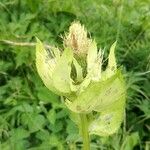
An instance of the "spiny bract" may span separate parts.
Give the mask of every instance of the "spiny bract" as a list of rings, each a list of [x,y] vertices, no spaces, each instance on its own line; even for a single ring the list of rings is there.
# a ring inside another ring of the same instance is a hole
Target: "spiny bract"
[[[107,136],[112,134],[116,132],[120,126],[123,119],[124,112],[125,106],[125,86],[123,77],[120,70],[117,67],[114,53],[116,42],[111,46],[110,51],[108,58],[108,64],[104,72],[102,69],[102,54],[101,50],[98,51],[97,47],[96,42],[92,40],[87,37],[87,32],[82,25],[78,22],[73,22],[69,30],[69,33],[65,35],[64,42],[64,49],[63,53],[56,48],[52,48],[51,50],[46,50],[41,42],[37,38],[36,51],[36,64],[37,70],[46,87],[53,92],[66,98],[65,103],[68,108],[72,111],[76,113],[85,113],[93,115],[93,111],[97,112],[96,117],[90,120],[89,125],[89,134],[96,134],[102,136]],[[86,62],[85,66],[82,65],[78,58],[84,53],[86,57],[82,57]],[[86,71],[86,75],[82,74]],[[72,75],[74,72],[74,76]]]

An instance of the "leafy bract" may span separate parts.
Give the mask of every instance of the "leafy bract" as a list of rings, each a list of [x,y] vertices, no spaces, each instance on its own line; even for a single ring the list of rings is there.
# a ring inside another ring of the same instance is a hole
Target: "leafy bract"
[[[115,73],[117,69],[117,67],[115,55],[115,51],[116,43],[118,42],[114,42],[110,49],[109,55],[108,58],[108,64],[106,70],[102,73],[103,79],[104,80],[110,77],[115,74]]]
[[[68,107],[70,109],[75,112],[80,113],[87,113],[92,111],[93,110],[98,111],[102,111],[108,108],[109,108],[110,105],[113,104],[120,99],[120,97],[124,96],[125,91],[124,84],[120,71],[118,71],[115,75],[105,81],[94,82],[90,83],[90,84],[83,92],[78,95],[76,99],[72,102],[68,100],[66,100],[66,104]]]
[[[71,64],[73,60],[73,54],[71,49],[67,48],[66,48],[63,53],[59,60],[58,61],[56,67],[54,69],[53,76],[52,74],[53,79],[53,83],[54,87],[63,93],[71,93],[72,89],[70,88],[74,85],[70,85],[72,84],[72,81],[70,76],[71,72]]]
[[[96,119],[91,120],[89,127],[89,133],[98,135],[105,136],[112,134],[118,129],[123,119],[123,115],[125,102],[125,90],[124,81],[120,70],[117,69],[114,51],[115,50],[116,42],[115,42],[110,49],[108,65],[105,71],[101,74],[102,60],[101,55],[101,51],[97,52],[97,47],[95,42],[91,42],[91,44],[89,47],[87,58],[87,75],[83,80],[83,68],[79,65],[77,61],[73,56],[73,51],[69,48],[65,48],[61,56],[59,49],[54,48],[51,53],[45,50],[43,44],[37,39],[36,59],[36,63],[38,71],[45,85],[52,91],[58,94],[66,97],[65,105],[73,112],[76,113],[91,113],[92,111],[96,111],[98,115]],[[71,77],[71,69],[73,63],[76,73],[76,78],[77,82],[82,82],[78,85],[74,85],[73,82],[75,82]]]
[[[119,128],[122,121],[124,117],[124,108],[125,102],[125,98],[124,96],[119,99],[118,100],[118,101],[114,103],[109,105],[109,108],[107,108],[99,113],[98,118],[97,118],[92,122],[91,123],[89,127],[89,132],[90,134],[94,134],[102,136],[107,136],[112,134],[116,132]]]
[[[101,61],[102,61],[101,56],[101,49],[98,54],[96,42],[94,40],[90,45],[88,50],[87,61],[87,72],[89,77],[90,75],[91,80],[95,81],[99,81],[101,76],[101,64],[102,66]]]
[[[52,73],[56,64],[55,59],[51,57],[50,56],[48,52],[44,47],[42,43],[39,39],[37,39],[36,50],[36,67],[39,74],[45,85],[49,90],[53,91],[57,90],[53,87],[52,82]]]
[[[87,61],[87,71],[88,73],[92,70],[95,63],[95,61],[97,58],[97,46],[95,41],[93,41],[90,45],[88,50]]]
[[[76,78],[78,82],[81,82],[83,79],[83,75],[82,68],[79,64],[75,58],[73,58],[73,63],[75,67],[77,76]]]
[[[62,95],[66,95],[67,93],[71,93],[72,90],[75,90],[75,88],[72,84],[72,81],[70,76],[71,70],[71,65],[73,58],[73,54],[71,50],[66,48],[62,54],[62,56],[60,56],[60,53],[58,49],[57,48],[53,48],[51,51],[51,52],[45,49],[42,43],[37,38],[36,51],[36,65],[38,72],[46,87],[50,90],[57,94]]]

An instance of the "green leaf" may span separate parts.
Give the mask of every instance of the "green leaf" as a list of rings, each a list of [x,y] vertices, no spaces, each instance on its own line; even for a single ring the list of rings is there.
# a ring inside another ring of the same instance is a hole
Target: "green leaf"
[[[55,109],[52,109],[48,112],[47,117],[50,122],[50,123],[55,124],[56,118],[56,114]]]
[[[146,99],[142,101],[141,100],[139,105],[138,103],[137,106],[142,112],[143,110],[144,115],[146,118],[150,118],[150,100]]]
[[[9,150],[13,149],[18,150],[26,150],[28,145],[28,141],[25,139],[29,138],[30,134],[29,131],[26,130],[21,127],[17,127],[19,128],[14,129],[16,128],[12,128],[10,132],[9,131],[10,136],[11,137],[4,142],[3,141],[1,145],[0,143],[0,149],[5,150]]]
[[[64,150],[62,143],[62,141],[57,137],[59,136],[57,136],[52,133],[50,134],[44,130],[42,132],[38,132],[36,135],[37,138],[43,141],[42,142],[41,144],[40,144],[36,147],[31,148],[28,150],[48,150],[53,149]]]
[[[42,129],[45,125],[46,124],[46,120],[45,117],[42,116],[42,115],[34,113],[25,113],[21,116],[21,120],[22,124],[28,126],[28,127],[30,131],[31,132],[33,132],[37,131],[42,130]]]
[[[17,68],[23,64],[25,64],[29,63],[30,53],[30,49],[22,48],[23,49],[19,49],[19,52],[18,50],[17,54],[15,58],[16,64],[16,68]]]
[[[48,138],[49,140],[50,135],[48,130],[44,130],[44,128],[42,131],[38,131],[36,134],[36,137],[42,141],[47,141]]]
[[[62,121],[58,120],[56,120],[55,124],[49,124],[48,128],[54,133],[58,133],[59,132],[62,130],[64,130],[63,126]]]
[[[37,95],[40,101],[44,102],[45,103],[50,103],[55,104],[59,103],[59,96],[53,93],[45,87],[44,86],[42,87],[38,87]]]
[[[25,102],[13,108],[16,110],[22,112],[33,112],[33,107],[27,103],[25,103]]]
[[[68,134],[67,139],[66,139],[68,142],[72,142],[77,141],[79,137],[78,130],[77,126],[74,124],[75,123],[70,120],[67,120],[67,126],[66,131]]]
[[[15,128],[11,130],[11,133],[10,133],[12,137],[13,140],[15,141],[23,139],[29,137],[29,135],[30,135],[28,131],[20,127],[20,128],[15,129]]]
[[[138,132],[133,132],[135,133],[131,133],[130,135],[127,135],[122,145],[122,149],[125,150],[130,150],[134,149],[134,147],[138,144],[140,140]]]

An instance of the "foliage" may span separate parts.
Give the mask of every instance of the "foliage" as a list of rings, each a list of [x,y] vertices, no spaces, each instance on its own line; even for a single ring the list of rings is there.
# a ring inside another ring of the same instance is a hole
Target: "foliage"
[[[110,45],[117,39],[117,44],[116,53],[119,66],[122,65],[127,81],[127,103],[126,118],[119,132],[107,138],[100,138],[96,136],[92,137],[91,149],[96,150],[101,149],[120,150],[144,149],[148,150],[150,147],[150,128],[149,124],[150,118],[150,72],[150,23],[149,0],[95,0],[77,1],[45,0],[0,0],[0,64],[0,149],[5,150],[15,149],[16,150],[44,150],[57,149],[59,150],[74,149],[76,143],[78,150],[82,147],[81,142],[76,125],[69,119],[68,111],[62,103],[63,99],[52,93],[44,86],[36,72],[35,65],[35,46],[13,46],[5,43],[3,40],[8,40],[18,42],[35,42],[35,35],[47,44],[62,47],[61,37],[67,30],[70,24],[74,20],[80,20],[87,28],[90,31],[89,36],[93,37],[101,48],[105,49],[104,58],[107,58]]]

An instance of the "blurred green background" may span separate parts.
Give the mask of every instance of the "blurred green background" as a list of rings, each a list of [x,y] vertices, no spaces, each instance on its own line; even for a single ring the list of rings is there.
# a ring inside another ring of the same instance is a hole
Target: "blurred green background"
[[[62,35],[67,31],[71,22],[78,19],[88,30],[91,37],[95,39],[99,47],[105,50],[105,59],[108,55],[108,51],[113,42],[117,39],[118,43],[116,50],[116,54],[118,66],[122,66],[124,74],[126,78],[127,88],[127,98],[126,117],[123,125],[119,132],[109,137],[103,138],[96,136],[92,136],[91,145],[91,150],[150,150],[150,0],[74,0],[0,0],[0,150],[76,150],[80,150],[82,146],[82,142],[75,124],[70,120],[68,111],[62,103],[60,97],[50,92],[43,84],[37,73],[35,66],[35,49],[34,44],[36,36],[46,44],[58,46],[62,48]],[[27,42],[26,46],[17,43],[22,43]]]

